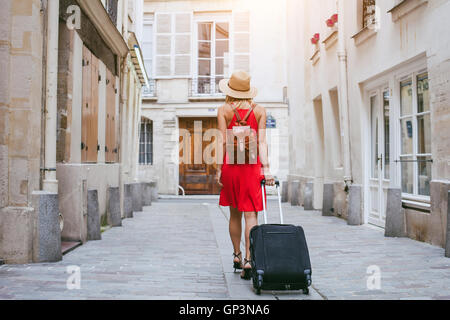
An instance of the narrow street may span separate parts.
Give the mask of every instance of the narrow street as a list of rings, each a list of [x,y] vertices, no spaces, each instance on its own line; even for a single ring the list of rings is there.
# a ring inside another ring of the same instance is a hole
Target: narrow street
[[[0,299],[189,299],[383,299],[450,299],[450,260],[443,257],[443,249],[408,239],[386,239],[382,230],[371,226],[351,227],[343,220],[333,217],[322,217],[320,212],[310,211],[284,204],[285,222],[303,226],[307,235],[313,268],[313,286],[310,297],[294,292],[265,292],[259,297],[254,294],[250,282],[242,281],[232,268],[232,247],[228,236],[227,211],[219,208],[216,201],[188,199],[184,200],[166,199],[144,208],[143,212],[135,213],[135,218],[123,220],[123,227],[109,229],[102,234],[102,240],[89,242],[64,256],[63,261],[55,264],[0,265]],[[79,266],[81,273],[80,289],[68,290],[67,281],[70,276],[67,272],[68,266]],[[367,280],[374,265],[380,272],[379,289],[368,290]],[[269,204],[271,222],[277,222],[277,202],[272,200]]]

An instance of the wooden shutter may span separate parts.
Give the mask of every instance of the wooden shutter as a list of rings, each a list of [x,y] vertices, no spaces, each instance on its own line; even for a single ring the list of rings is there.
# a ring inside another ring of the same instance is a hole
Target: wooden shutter
[[[107,73],[106,83],[107,81],[106,88],[106,143],[105,156],[106,162],[111,163],[116,162],[117,149],[116,140],[116,92],[115,94],[116,79],[112,73],[107,68],[106,75]]]
[[[91,52],[85,47],[83,47],[83,59],[82,66],[83,64],[82,81],[82,136],[81,140],[82,142],[81,149],[82,147],[81,158],[81,162],[87,162],[87,153],[89,149],[88,144],[88,126],[90,113],[91,93]]]
[[[82,162],[97,162],[98,150],[98,120],[99,86],[99,61],[85,46],[83,49],[83,91],[82,130]]]
[[[88,129],[88,145],[89,147],[87,161],[89,162],[96,163],[98,159],[98,119],[99,97],[99,59],[92,54],[91,63],[91,98],[90,119]]]
[[[238,70],[242,70],[250,72],[250,14],[247,10],[246,12],[234,12],[233,21],[234,19],[234,69]]]

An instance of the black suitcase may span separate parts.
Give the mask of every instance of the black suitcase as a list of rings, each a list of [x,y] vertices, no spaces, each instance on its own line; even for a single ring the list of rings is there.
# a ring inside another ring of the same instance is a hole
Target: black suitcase
[[[280,185],[278,181],[276,183],[279,203],[281,224],[267,224],[266,202],[263,199],[264,216],[265,224],[252,228],[250,235],[250,248],[252,263],[252,276],[253,284],[256,294],[260,294],[262,290],[303,290],[303,294],[309,294],[309,288],[312,283],[312,271],[307,244],[303,228],[299,226],[289,225],[283,224],[283,217],[280,192]],[[262,194],[265,200],[265,181],[263,180]]]

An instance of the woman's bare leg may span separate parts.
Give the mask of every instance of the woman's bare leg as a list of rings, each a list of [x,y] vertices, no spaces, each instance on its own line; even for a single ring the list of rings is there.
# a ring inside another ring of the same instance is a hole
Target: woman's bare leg
[[[239,211],[235,208],[230,207],[229,231],[235,254],[239,254],[241,252],[240,247],[241,240],[242,234],[242,212]],[[234,258],[236,259],[234,261],[238,262],[238,258]]]
[[[249,261],[251,260],[250,249],[250,232],[252,228],[258,224],[258,220],[257,213],[255,212],[246,212],[244,213],[245,221],[245,236],[246,250],[246,254],[245,258]],[[247,265],[243,267],[246,268],[251,268],[249,267],[251,266]]]

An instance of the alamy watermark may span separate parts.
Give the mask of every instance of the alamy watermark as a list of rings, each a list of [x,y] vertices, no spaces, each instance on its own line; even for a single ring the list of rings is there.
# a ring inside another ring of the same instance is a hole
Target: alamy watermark
[[[67,27],[69,30],[80,29],[81,29],[81,10],[79,6],[75,5],[71,5],[67,7],[66,13],[69,15],[66,22]]]
[[[368,267],[366,272],[368,276],[367,277],[366,286],[367,284],[367,289],[370,291],[377,290],[381,290],[381,270],[379,266],[375,265],[372,265]]]
[[[66,286],[68,290],[80,290],[81,288],[81,268],[78,266],[73,265],[71,266],[67,266],[66,271],[67,274],[69,274],[69,278],[68,276],[66,283]]]

